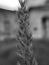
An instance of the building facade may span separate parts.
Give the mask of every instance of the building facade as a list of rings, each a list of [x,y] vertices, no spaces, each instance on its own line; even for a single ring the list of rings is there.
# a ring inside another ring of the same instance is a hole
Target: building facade
[[[49,38],[49,11],[47,9],[46,11],[40,10],[35,10],[31,12],[30,15],[29,22],[30,20],[30,30],[32,33],[32,37],[36,39],[37,37],[37,39],[40,38],[45,38],[43,37]]]
[[[32,37],[33,39],[49,38],[49,4],[48,4],[48,0],[41,0],[41,1],[39,1],[37,0],[37,3],[36,0],[34,1],[33,0],[30,1],[30,0],[28,1],[28,0],[26,1],[25,5],[27,10],[31,10],[29,11],[29,22],[30,22],[30,26],[29,26],[30,27],[30,30],[32,34]],[[40,3],[40,2],[42,2]],[[38,4],[37,4],[38,3]],[[30,4],[30,5],[29,4]]]
[[[12,12],[2,9],[0,9],[0,41],[5,39],[6,38],[15,38],[18,32],[19,28],[19,22],[18,24],[19,20],[17,14],[14,10],[13,12],[11,11]]]

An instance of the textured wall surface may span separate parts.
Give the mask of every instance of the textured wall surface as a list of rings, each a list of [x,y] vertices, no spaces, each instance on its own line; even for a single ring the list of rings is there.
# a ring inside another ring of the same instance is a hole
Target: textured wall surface
[[[36,39],[37,37],[37,39],[42,38],[43,38],[46,33],[47,36],[48,37],[49,32],[48,34],[49,28],[48,30],[49,26],[49,23],[48,22],[49,20],[48,20],[44,21],[46,22],[46,26],[45,30],[44,30],[43,26],[44,27],[43,23],[44,25],[43,20],[42,18],[47,17],[49,17],[48,11],[44,11],[40,10],[42,11],[35,10],[37,11],[33,10],[35,11],[30,12],[30,16],[29,20],[30,24],[30,30],[32,33],[32,37]],[[44,31],[46,30],[46,32]]]
[[[8,33],[12,34],[11,35],[11,38],[15,36],[16,36],[17,33],[19,28],[19,22],[18,24],[19,20],[17,16],[16,12],[11,12],[4,10],[0,10],[0,36],[3,32],[4,36]],[[8,36],[8,35],[7,34],[7,36]],[[13,35],[13,36],[12,37],[12,35]],[[3,37],[2,36],[2,38],[3,38]]]
[[[42,38],[43,34],[42,27],[42,18],[44,15],[44,13],[40,12],[36,11],[38,12],[34,11],[30,14],[30,21],[29,19],[30,23],[30,29],[32,32],[32,37],[35,38]]]

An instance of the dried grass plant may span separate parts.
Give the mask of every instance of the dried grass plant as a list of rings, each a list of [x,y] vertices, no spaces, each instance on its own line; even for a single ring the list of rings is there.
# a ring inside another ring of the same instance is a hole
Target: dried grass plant
[[[20,10],[19,8],[18,17],[20,20],[20,28],[18,38],[19,43],[17,45],[17,50],[16,54],[21,58],[22,58],[24,63],[21,63],[24,65],[38,65],[38,64],[34,55],[33,45],[31,37],[31,33],[28,32],[29,21],[28,20],[29,17],[28,12],[26,12],[24,7],[23,6]],[[21,65],[21,64],[17,64],[20,65]]]

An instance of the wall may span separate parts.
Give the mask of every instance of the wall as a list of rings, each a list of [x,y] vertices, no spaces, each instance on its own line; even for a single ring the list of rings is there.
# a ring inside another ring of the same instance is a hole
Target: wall
[[[25,0],[25,6],[27,11],[30,7],[35,7],[44,6],[46,2],[46,0]]]
[[[9,37],[13,38],[13,37],[16,37],[17,33],[18,33],[18,29],[19,29],[19,23],[18,24],[19,20],[16,13],[15,12],[8,12],[8,11],[4,11],[2,10],[2,12],[0,11],[0,33],[4,32],[3,33],[6,33],[4,22],[6,21],[8,22],[9,21],[10,22],[10,27],[8,26],[11,29],[9,31],[11,35],[10,36],[7,35]],[[0,39],[2,39],[6,37],[5,35],[4,36],[3,35],[1,36],[1,34],[0,34]],[[2,37],[2,38],[1,37]]]
[[[30,19],[29,17],[30,25],[30,30],[32,33],[32,37],[36,39],[39,39],[43,37],[44,35],[42,24],[42,18],[45,14],[45,12],[41,11],[32,11],[30,14]]]

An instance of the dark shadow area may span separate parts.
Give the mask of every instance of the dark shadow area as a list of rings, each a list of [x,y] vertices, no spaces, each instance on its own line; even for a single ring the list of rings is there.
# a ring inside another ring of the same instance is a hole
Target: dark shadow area
[[[33,40],[34,48],[33,48],[35,52],[35,55],[39,64],[40,65],[49,65],[49,40],[43,39],[41,40]]]
[[[14,39],[10,39],[12,40],[8,40],[0,42],[0,65],[16,65],[16,55],[17,57],[16,52],[16,45],[18,42]]]

